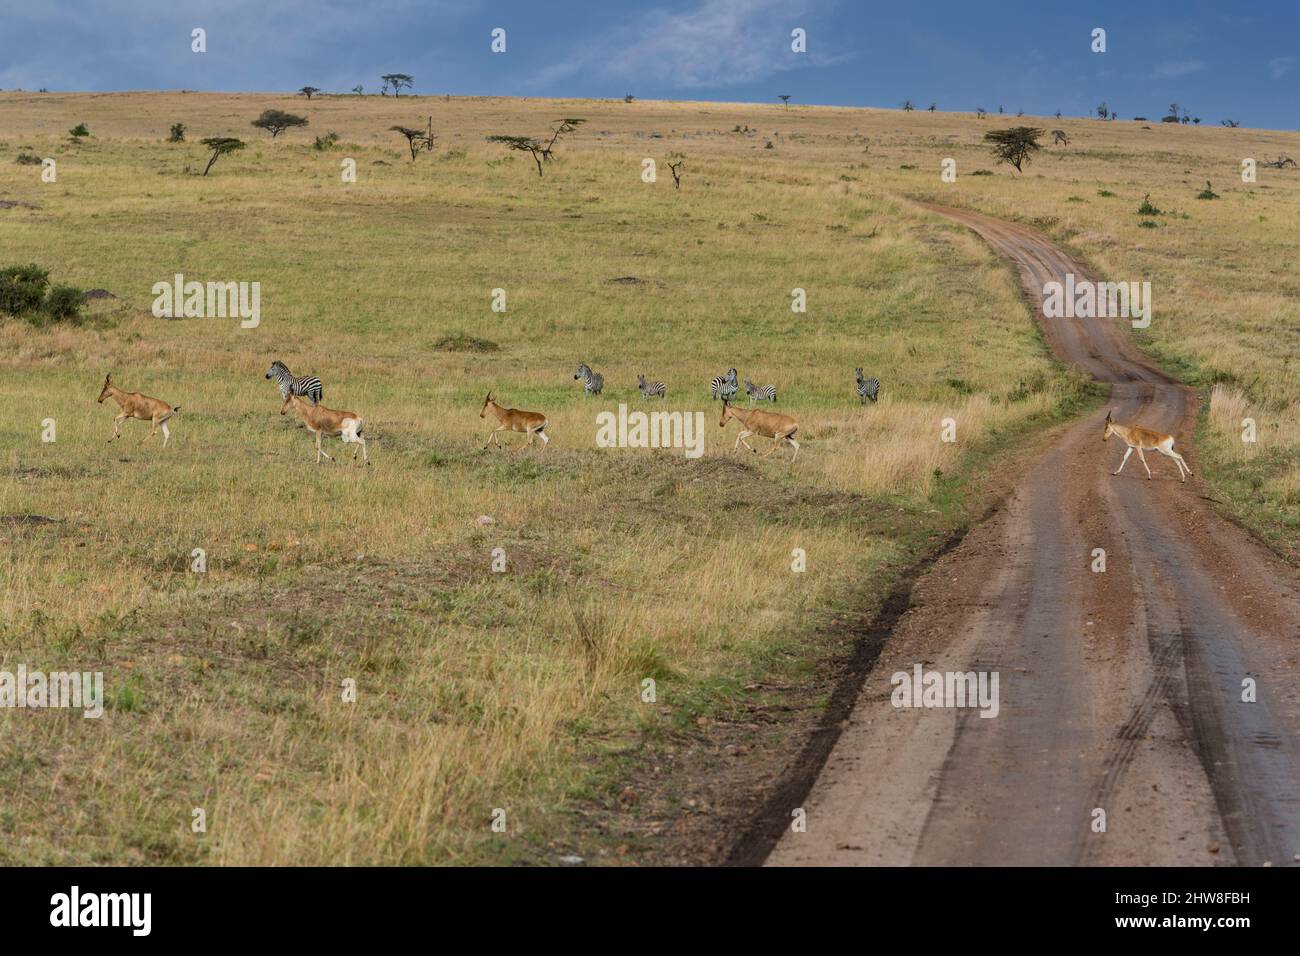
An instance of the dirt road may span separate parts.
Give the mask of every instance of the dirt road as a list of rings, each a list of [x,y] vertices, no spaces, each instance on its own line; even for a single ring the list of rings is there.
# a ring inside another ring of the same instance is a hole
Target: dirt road
[[[1300,853],[1300,589],[1296,572],[1214,511],[1194,478],[1180,484],[1173,461],[1151,452],[1152,481],[1135,455],[1115,478],[1125,445],[1117,438],[1102,443],[1103,412],[1068,428],[1040,457],[1012,465],[1021,472],[1004,504],[916,582],[910,606],[893,629],[803,807],[806,831],[785,827],[768,865],[841,865],[1292,864]],[[969,227],[1020,268],[1025,290],[1054,352],[1110,386],[1115,418],[1170,433],[1193,469],[1197,395],[1157,369],[1134,348],[1120,320],[1043,319],[1040,306],[1044,281],[1095,277],[1032,229],[963,211],[929,207]],[[897,708],[891,701],[894,672],[911,674],[918,663],[927,671],[998,673],[998,716],[984,719],[977,708]],[[1255,681],[1256,702],[1242,701],[1247,680]],[[1105,571],[1093,571],[1097,548],[1105,550]]]

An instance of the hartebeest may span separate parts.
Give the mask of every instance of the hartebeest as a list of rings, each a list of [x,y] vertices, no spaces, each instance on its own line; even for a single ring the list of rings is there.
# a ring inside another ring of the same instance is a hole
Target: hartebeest
[[[505,430],[527,433],[528,438],[527,444],[532,445],[534,434],[542,439],[544,452],[549,440],[544,431],[547,425],[546,415],[539,413],[501,407],[488,392],[479,418],[484,418],[490,409],[500,424],[492,432],[484,449],[495,443],[499,446],[498,433]]]
[[[1113,421],[1112,413],[1108,412],[1104,423],[1103,442],[1113,434],[1117,435],[1129,445],[1119,467],[1113,474],[1119,475],[1135,448],[1150,480],[1152,475],[1143,453],[1144,449],[1155,450],[1173,459],[1179,468],[1180,480],[1185,481],[1184,471],[1188,474],[1193,474],[1181,455],[1173,451],[1173,436],[1157,432],[1143,427],[1119,424]]]
[[[368,453],[363,432],[363,419],[354,412],[330,409],[320,405],[314,405],[295,394],[290,393],[281,409],[282,416],[291,404],[307,428],[316,435],[317,455],[315,464],[319,464],[322,456],[331,461],[335,460],[322,450],[322,436],[340,437],[343,443],[357,443],[364,460],[368,465]],[[357,451],[353,451],[355,460]]]
[[[736,418],[743,426],[733,447],[733,453],[742,443],[753,452],[757,451],[743,439],[755,434],[774,439],[774,445],[764,457],[769,457],[784,443],[789,443],[794,449],[792,463],[797,457],[800,445],[793,437],[798,428],[797,422],[789,416],[773,412],[756,410],[740,410],[730,405],[728,401],[724,400],[720,427],[725,427],[728,418]]]
[[[141,440],[141,444],[161,428],[164,449],[169,439],[168,420],[180,414],[180,406],[173,407],[164,401],[135,392],[126,392],[111,384],[111,374],[107,374],[98,402],[103,403],[106,398],[112,397],[122,410],[113,420],[113,434],[109,442],[120,437],[120,423],[129,418],[133,418],[151,422],[151,429]]]

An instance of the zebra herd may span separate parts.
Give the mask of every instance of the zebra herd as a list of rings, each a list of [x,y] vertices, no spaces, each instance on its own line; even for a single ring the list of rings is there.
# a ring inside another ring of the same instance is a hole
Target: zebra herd
[[[726,375],[713,377],[710,382],[710,393],[713,399],[733,403],[739,391],[737,368],[730,368]],[[603,392],[604,377],[590,368],[586,363],[579,363],[573,378],[583,382],[585,394],[599,395]],[[862,368],[855,368],[856,393],[863,404],[869,399],[874,403],[878,400],[880,385],[879,379],[864,377]],[[772,384],[757,386],[747,378],[744,382],[744,390],[751,403],[763,401],[777,403],[777,388]],[[645,399],[666,397],[666,387],[663,382],[647,380],[643,375],[637,374],[638,390]]]
[[[276,381],[285,402],[293,395],[309,399],[312,405],[320,405],[323,393],[321,380],[314,376],[295,377],[283,362],[277,360],[272,363],[265,377]],[[739,392],[737,368],[730,368],[726,375],[713,377],[710,382],[710,392],[713,399],[731,403]],[[603,393],[604,377],[585,363],[578,364],[573,379],[582,381],[585,394],[598,395]],[[855,369],[856,394],[863,405],[869,398],[874,404],[878,399],[880,384],[879,379],[864,377],[861,367]],[[777,403],[777,390],[775,385],[756,386],[747,378],[743,387],[751,403],[763,401]],[[644,398],[666,398],[666,385],[660,381],[650,381],[638,373],[638,388]]]

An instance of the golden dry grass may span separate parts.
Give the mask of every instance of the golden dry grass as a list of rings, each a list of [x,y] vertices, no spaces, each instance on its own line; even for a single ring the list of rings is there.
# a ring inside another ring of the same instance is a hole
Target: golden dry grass
[[[0,161],[0,196],[33,204],[0,211],[3,263],[39,261],[61,282],[111,289],[119,298],[82,329],[0,322],[1,515],[47,514],[59,525],[0,527],[1,665],[105,670],[111,706],[101,722],[58,713],[1,712],[5,862],[417,863],[551,858],[547,844],[577,839],[567,810],[589,785],[591,741],[627,730],[663,734],[682,714],[737,697],[744,679],[827,653],[815,634],[831,607],[861,605],[937,528],[963,521],[982,454],[1069,409],[1079,390],[1046,356],[1010,271],[970,234],[916,209],[909,194],[1057,221],[1049,227],[1114,273],[1162,261],[1153,342],[1190,365],[1214,360],[1237,381],[1279,370],[1280,355],[1218,349],[1206,299],[1169,291],[1219,265],[1172,254],[1186,243],[1206,251],[1236,227],[1285,253],[1290,187],[1190,207],[1216,218],[1136,233],[1127,193],[1176,179],[1191,154],[1224,161],[1228,132],[1078,125],[1071,153],[1043,157],[1021,181],[1001,171],[940,188],[938,159],[954,154],[962,171],[989,166],[977,139],[992,122],[946,115],[740,105],[198,95],[1,95],[2,161],[29,150],[58,158],[58,183],[40,184],[39,170]],[[728,459],[736,425],[720,431],[706,382],[733,364],[758,383],[775,382],[806,443],[797,463]],[[310,436],[276,413],[278,393],[262,376],[273,357],[325,379],[325,404],[365,415],[373,467],[313,467]],[[706,455],[595,448],[596,409],[637,406],[636,373],[668,382],[667,408],[705,410]],[[262,326],[244,331],[231,319],[154,320],[150,287],[179,271],[189,278],[261,282]],[[168,448],[130,446],[146,426],[128,422],[122,445],[106,446],[112,412],[93,401],[107,369],[121,385],[185,406]],[[489,387],[507,404],[547,413],[553,440],[546,453],[480,452],[490,427],[477,416]],[[488,133],[533,133],[570,114],[589,119],[539,180],[529,161],[483,141]],[[203,148],[162,142],[177,120],[198,137],[236,134],[251,144],[201,177]],[[1260,327],[1295,318],[1277,274],[1248,293]],[[267,106],[308,114],[312,127],[269,142],[246,124]],[[439,149],[412,164],[389,125],[418,125],[431,113]],[[1094,177],[1126,194],[1061,215],[1062,200]],[[879,405],[859,407],[851,374],[858,364],[884,382]],[[589,400],[571,376],[580,359],[606,374],[606,396]],[[446,352],[433,346],[448,335],[499,342],[497,352]],[[683,190],[675,192],[661,161],[675,151],[687,155]],[[317,153],[310,136],[337,130],[341,148]],[[84,120],[94,138],[72,147],[62,132]],[[661,160],[659,183],[640,181],[643,157]],[[191,808],[208,810],[208,834],[190,833]],[[188,573],[194,547],[207,550],[207,574]],[[342,158],[357,159],[358,183],[340,182]],[[489,311],[491,289],[507,289],[507,313]],[[793,288],[808,290],[808,313],[790,312]],[[638,698],[645,677],[659,682],[654,707]],[[807,550],[808,573],[790,573],[794,547]],[[39,442],[43,419],[57,420],[58,442]],[[490,831],[493,808],[507,810],[507,834]],[[944,418],[957,422],[957,443],[939,441]],[[339,700],[345,678],[360,688],[355,705]],[[495,547],[506,551],[507,573],[489,570]],[[1252,201],[1264,223],[1227,210]]]

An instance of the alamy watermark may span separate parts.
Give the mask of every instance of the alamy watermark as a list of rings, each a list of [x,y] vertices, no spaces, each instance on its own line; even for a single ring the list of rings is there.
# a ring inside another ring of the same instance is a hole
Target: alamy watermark
[[[84,718],[95,719],[103,715],[103,690],[104,678],[102,672],[45,672],[37,670],[29,671],[25,665],[20,665],[16,672],[0,671],[0,707],[41,709],[56,708],[82,709]]]
[[[1043,315],[1048,318],[1131,318],[1134,329],[1150,327],[1152,312],[1151,282],[1093,282],[1089,280],[1076,280],[1073,273],[1066,273],[1065,282],[1049,281],[1043,285]]]
[[[56,893],[50,899],[51,911],[49,920],[52,927],[117,927],[130,928],[134,937],[150,936],[152,894],[148,892],[99,893],[81,892],[79,885],[72,885],[68,893]]]
[[[926,671],[920,663],[914,665],[913,673],[895,672],[890,679],[894,689],[890,698],[895,708],[979,708],[981,718],[995,718],[999,711],[999,672],[952,672]]]
[[[241,327],[247,329],[256,328],[260,323],[260,282],[210,282],[186,281],[183,274],[175,274],[173,282],[161,281],[154,284],[151,291],[155,298],[151,313],[157,318],[216,318],[237,317],[241,319]]]
[[[604,411],[597,414],[596,446],[603,448],[681,448],[685,450],[685,457],[693,459],[703,456],[705,427],[704,412],[630,411],[625,403],[619,403],[618,412]]]

